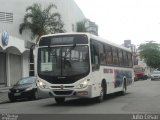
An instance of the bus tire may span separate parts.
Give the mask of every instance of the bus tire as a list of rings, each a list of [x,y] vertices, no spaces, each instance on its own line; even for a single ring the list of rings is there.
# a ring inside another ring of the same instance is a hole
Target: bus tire
[[[65,101],[65,97],[61,97],[59,98],[55,98],[56,103],[59,104],[63,104]]]
[[[120,94],[124,96],[125,94],[126,96],[127,89],[126,80],[124,80],[123,85],[122,91],[120,91]]]
[[[105,100],[106,94],[106,90],[107,86],[106,88],[106,82],[104,81],[102,81],[101,85],[101,89],[100,94],[96,99],[97,102],[99,103],[103,102],[104,98]]]

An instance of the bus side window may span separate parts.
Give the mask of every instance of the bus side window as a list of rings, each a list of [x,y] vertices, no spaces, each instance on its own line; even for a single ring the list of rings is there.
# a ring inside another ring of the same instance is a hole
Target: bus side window
[[[123,51],[124,63],[125,63],[124,66],[127,67],[129,66],[128,55],[126,51]]]
[[[132,67],[133,66],[132,59],[132,54],[130,53],[128,53],[128,55],[129,67]]]
[[[98,45],[95,41],[91,39],[91,56],[92,68],[93,72],[94,70],[98,70],[99,68],[99,52]]]
[[[112,65],[113,63],[112,49],[112,47],[108,45],[105,45],[105,50],[106,64],[108,65]]]
[[[99,53],[100,65],[106,65],[105,55],[104,50],[104,45],[103,44],[99,42],[98,45],[99,49]]]
[[[119,66],[118,51],[116,47],[112,47],[113,57],[113,63],[115,66]]]
[[[123,66],[124,64],[123,58],[123,54],[122,50],[118,49],[119,55],[118,53],[119,57],[119,62],[120,66]]]

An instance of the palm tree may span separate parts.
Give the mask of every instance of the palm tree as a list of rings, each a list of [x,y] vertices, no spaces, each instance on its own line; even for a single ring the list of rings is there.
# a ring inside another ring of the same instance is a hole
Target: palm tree
[[[34,39],[36,38],[36,42],[38,42],[38,39],[43,35],[51,33],[53,34],[56,33],[61,33],[65,32],[64,28],[64,25],[61,19],[61,15],[57,12],[53,13],[50,12],[52,8],[53,8],[57,9],[56,5],[52,4],[49,5],[46,9],[42,10],[42,8],[40,4],[36,3],[26,8],[26,12],[27,12],[24,17],[24,22],[20,24],[19,29],[19,33],[22,34],[22,32],[26,29],[27,29],[31,30],[32,34],[31,38]]]
[[[85,20],[82,20],[76,23],[77,27],[77,32],[87,32],[91,34],[97,35],[98,37],[98,25],[97,25],[93,22],[88,19],[83,19]]]
[[[86,20],[84,18],[84,20],[77,22],[77,32],[87,32],[85,25]]]

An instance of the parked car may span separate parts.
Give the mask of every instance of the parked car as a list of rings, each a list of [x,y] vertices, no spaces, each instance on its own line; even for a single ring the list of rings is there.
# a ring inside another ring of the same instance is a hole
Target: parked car
[[[37,99],[39,98],[38,95],[37,87],[36,82],[36,77],[27,77],[25,78],[24,78],[18,81],[10,90],[8,94],[8,97],[11,102],[13,102],[17,100],[18,99],[27,98],[31,100],[32,99]]]
[[[151,75],[151,80],[160,80],[160,71],[153,71]]]
[[[141,79],[143,80],[147,80],[149,75],[148,76],[148,72],[146,68],[140,65],[135,65],[134,68],[135,77],[135,81],[137,81]]]

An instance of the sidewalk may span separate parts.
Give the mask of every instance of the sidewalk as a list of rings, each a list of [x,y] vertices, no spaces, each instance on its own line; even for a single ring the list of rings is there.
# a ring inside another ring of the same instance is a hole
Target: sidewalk
[[[8,93],[9,89],[8,87],[4,88],[0,88],[0,104],[3,103],[8,102],[9,101],[8,97]]]

